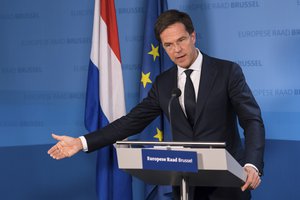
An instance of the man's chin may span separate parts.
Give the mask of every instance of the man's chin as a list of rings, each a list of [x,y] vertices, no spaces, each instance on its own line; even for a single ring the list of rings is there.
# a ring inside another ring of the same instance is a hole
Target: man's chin
[[[187,63],[181,62],[177,62],[176,64],[182,68],[189,68],[189,65],[185,64]]]

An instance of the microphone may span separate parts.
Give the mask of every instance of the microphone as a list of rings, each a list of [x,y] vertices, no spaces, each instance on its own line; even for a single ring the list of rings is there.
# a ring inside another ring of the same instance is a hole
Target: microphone
[[[171,111],[171,105],[174,99],[180,97],[181,95],[181,90],[178,88],[174,88],[172,91],[171,97],[168,104],[168,110],[170,125],[171,134],[173,134],[172,122]]]
[[[171,93],[172,97],[180,97],[181,95],[181,90],[178,88],[174,88],[172,91],[172,95]]]

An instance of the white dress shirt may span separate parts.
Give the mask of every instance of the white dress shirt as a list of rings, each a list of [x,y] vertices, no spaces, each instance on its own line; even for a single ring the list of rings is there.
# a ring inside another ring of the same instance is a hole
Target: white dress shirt
[[[203,56],[199,50],[197,48],[198,54],[196,59],[188,69],[190,69],[194,70],[193,71],[190,76],[194,87],[195,92],[196,102],[197,102],[199,86],[200,82],[201,73],[203,58]],[[188,70],[185,68],[183,68],[177,65],[178,71],[178,75],[177,73],[178,79],[178,87],[181,91],[182,93],[180,97],[179,98],[179,102],[181,107],[185,114],[186,114],[184,103],[184,91],[186,79],[186,75],[183,71]]]

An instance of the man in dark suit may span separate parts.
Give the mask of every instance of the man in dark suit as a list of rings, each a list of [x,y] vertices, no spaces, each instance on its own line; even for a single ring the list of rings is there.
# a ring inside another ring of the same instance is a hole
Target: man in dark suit
[[[88,134],[79,138],[53,135],[59,142],[49,150],[49,154],[56,159],[60,159],[71,156],[83,149],[90,152],[139,132],[158,116],[163,113],[168,116],[168,104],[174,88],[179,88],[183,94],[171,104],[172,113],[173,141],[201,141],[226,142],[226,148],[235,159],[244,167],[247,174],[246,183],[241,188],[195,187],[190,188],[190,199],[251,199],[250,190],[257,188],[261,182],[260,177],[263,171],[263,161],[265,132],[260,110],[246,82],[240,67],[235,63],[210,57],[200,52],[195,46],[196,36],[191,19],[187,14],[176,10],[170,10],[160,15],[155,26],[156,37],[162,44],[168,55],[176,65],[157,77],[147,97],[126,115],[100,130]],[[243,147],[238,130],[238,122],[244,130],[245,144]],[[178,189],[174,188],[175,199],[179,198]]]

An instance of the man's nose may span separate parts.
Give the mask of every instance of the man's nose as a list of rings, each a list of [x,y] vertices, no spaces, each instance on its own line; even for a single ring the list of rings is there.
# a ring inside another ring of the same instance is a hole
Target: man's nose
[[[174,51],[176,52],[180,52],[181,51],[181,47],[180,44],[175,43],[174,46]]]

